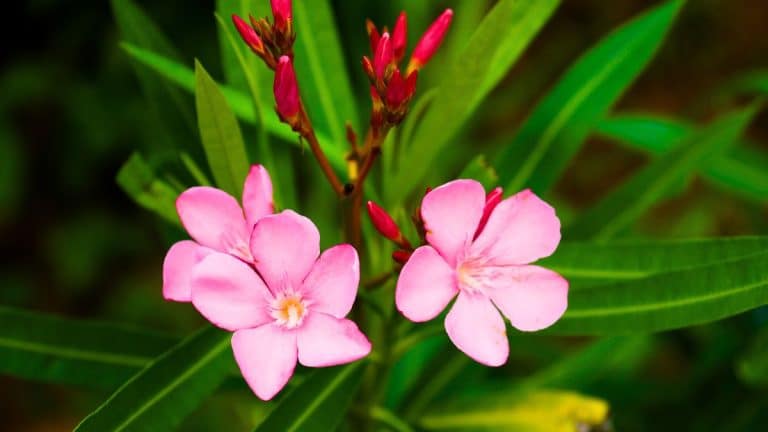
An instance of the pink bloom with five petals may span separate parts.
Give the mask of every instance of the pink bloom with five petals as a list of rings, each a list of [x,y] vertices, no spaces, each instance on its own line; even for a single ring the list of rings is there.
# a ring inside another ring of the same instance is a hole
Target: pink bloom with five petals
[[[183,226],[194,240],[185,240],[175,243],[167,253],[163,266],[163,295],[165,299],[182,302],[191,302],[191,294],[189,282],[193,266],[208,254],[215,252],[223,252],[249,263],[254,261],[249,246],[251,232],[256,222],[262,217],[274,213],[272,182],[268,173],[262,165],[253,165],[245,181],[242,199],[243,204],[242,208],[235,198],[223,191],[212,187],[193,187],[183,192],[176,201],[176,208]]]
[[[195,266],[191,280],[193,303],[200,313],[217,326],[233,332],[232,345],[235,358],[246,381],[257,396],[263,400],[269,400],[282,389],[292,375],[297,361],[307,367],[326,367],[352,362],[365,356],[371,351],[371,344],[355,323],[345,318],[353,306],[359,281],[359,263],[356,250],[350,245],[336,245],[320,255],[319,246],[320,235],[315,225],[305,217],[288,210],[281,213],[264,217],[257,222],[251,236],[250,249],[254,266],[227,254],[211,253]]]
[[[424,197],[421,207],[428,245],[416,249],[401,271],[396,287],[396,305],[403,315],[412,321],[421,322],[433,319],[456,297],[454,304],[445,319],[445,328],[450,339],[459,349],[478,362],[491,366],[500,366],[506,362],[509,349],[504,321],[499,310],[508,318],[513,326],[522,331],[536,331],[550,326],[561,317],[567,307],[568,282],[557,273],[529,263],[553,254],[560,240],[560,223],[553,208],[527,189],[500,202],[501,191],[496,189],[487,196],[481,184],[473,180],[456,180],[434,189]]]

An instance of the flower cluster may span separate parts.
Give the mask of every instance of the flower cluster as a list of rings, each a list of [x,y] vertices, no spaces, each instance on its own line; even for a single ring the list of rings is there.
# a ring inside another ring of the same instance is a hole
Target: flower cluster
[[[269,400],[288,382],[297,362],[309,367],[325,367],[358,360],[370,352],[371,344],[352,321],[344,319],[353,306],[359,281],[359,262],[356,250],[350,245],[337,245],[320,254],[320,235],[315,225],[307,218],[289,210],[273,215],[272,187],[269,175],[262,166],[253,166],[245,182],[241,209],[235,198],[220,190],[209,187],[194,187],[181,194],[177,201],[177,210],[182,223],[194,241],[181,241],[172,246],[165,259],[163,271],[163,292],[166,299],[191,302],[202,315],[218,327],[234,332],[232,346],[236,361],[248,384],[261,399]]]

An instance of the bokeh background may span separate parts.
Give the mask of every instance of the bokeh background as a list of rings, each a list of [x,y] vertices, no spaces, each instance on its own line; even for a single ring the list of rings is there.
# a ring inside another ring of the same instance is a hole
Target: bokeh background
[[[151,152],[162,144],[128,56],[119,47],[120,36],[107,1],[32,0],[4,5],[0,61],[0,303],[74,317],[126,322],[182,335],[203,322],[188,307],[163,303],[160,293],[162,259],[170,242],[181,235],[154,215],[136,206],[117,186],[114,175],[134,150]],[[750,331],[768,319],[766,310],[760,310],[717,324],[655,336],[652,351],[617,375],[601,377],[586,391],[610,400],[617,430],[749,430],[768,421],[768,392],[741,384],[731,361],[748,347]],[[717,89],[747,72],[768,68],[768,8],[764,0],[689,0],[666,43],[648,68],[616,107],[615,111],[651,112],[703,122],[724,108]],[[574,59],[612,29],[654,3],[641,0],[566,0],[478,116],[469,145],[483,146],[513,132],[529,109]],[[743,200],[694,180],[684,193],[656,209],[641,222],[639,232],[672,238],[768,233],[768,206]],[[45,431],[69,430],[104,397],[105,393],[0,377],[0,405],[3,418],[0,430]],[[647,161],[645,156],[593,136],[556,189],[564,210],[583,208]],[[137,1],[175,43],[188,64],[199,57],[214,77],[221,77],[213,1]],[[368,51],[363,18],[392,23],[400,9],[410,10],[415,18],[435,16],[443,7],[483,8],[489,1],[335,1],[335,5],[350,72],[362,98],[368,93],[357,60]],[[768,116],[761,114],[748,131],[751,144],[768,151]],[[216,424],[208,405],[189,422],[199,428]],[[533,370],[539,359],[521,359],[520,371]],[[411,22],[413,37],[426,22]],[[617,389],[635,388],[631,395]]]

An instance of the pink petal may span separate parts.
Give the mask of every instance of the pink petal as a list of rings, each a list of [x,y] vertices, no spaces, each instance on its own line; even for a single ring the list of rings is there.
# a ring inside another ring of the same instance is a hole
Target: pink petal
[[[265,401],[272,399],[285,385],[293,374],[297,359],[297,349],[295,332],[286,331],[272,324],[268,324],[252,329],[237,330],[232,337],[232,346],[235,359],[243,376],[250,387],[259,398]]]
[[[371,350],[371,344],[354,322],[346,319],[338,319],[323,313],[314,312],[307,316],[305,321],[298,331],[298,359],[302,365],[310,367],[328,367],[348,363],[359,359],[369,354]]]
[[[485,203],[485,192],[482,185],[478,182],[473,180],[456,180],[445,184],[429,192],[424,198],[421,205],[421,214],[425,225],[427,241],[441,254],[453,268],[456,264],[456,257],[463,248],[471,242],[482,216]]]
[[[524,331],[536,331],[550,326],[560,318],[567,308],[568,282],[561,276],[555,272],[538,266],[505,267],[504,273],[493,281],[494,289],[489,293],[492,300],[517,329]]]
[[[331,247],[323,253],[314,265],[303,283],[303,292],[308,295],[313,310],[323,312],[341,319],[348,314],[352,307],[356,297],[359,281],[359,261],[357,251],[350,245],[344,244]]]
[[[421,322],[430,320],[437,316],[448,304],[458,292],[454,271],[437,252],[432,246],[423,246],[416,249],[401,271],[396,287],[395,300],[398,310],[408,319],[415,322]]]
[[[560,222],[551,206],[539,198],[529,190],[524,190],[498,204],[491,214],[487,224],[472,246],[472,255],[489,257],[493,263],[498,265],[527,264],[552,254],[555,250],[560,240]]]
[[[267,171],[262,165],[253,165],[250,170],[245,182],[243,192],[243,207],[248,227],[250,230],[261,217],[274,213],[273,192],[271,180]]]
[[[192,290],[192,301],[194,305],[203,316],[217,326],[231,331],[258,326],[272,321],[269,311],[269,300],[271,296],[263,282],[251,267],[238,259],[226,254],[218,253],[212,253],[205,258],[195,267],[190,283]]]
[[[296,289],[300,288],[302,282],[311,269],[319,255],[319,243],[320,235],[318,229],[309,219],[290,210],[286,210],[278,214],[264,217],[257,222],[251,238],[250,245],[256,267],[273,293],[282,290],[288,285]]]
[[[182,223],[192,238],[202,245],[223,252],[239,255],[235,250],[247,245],[248,231],[242,210],[236,199],[221,190],[209,187],[193,187],[183,192],[176,201],[176,208]]]
[[[504,320],[488,298],[481,295],[474,295],[461,292],[445,320],[445,327],[451,341],[462,351],[475,360],[488,366],[500,366],[506,362],[509,349]]]
[[[191,301],[191,290],[190,283],[193,267],[208,254],[215,251],[202,246],[193,241],[185,240],[176,243],[172,245],[165,257],[163,265],[163,297],[167,300],[182,302],[187,302]]]

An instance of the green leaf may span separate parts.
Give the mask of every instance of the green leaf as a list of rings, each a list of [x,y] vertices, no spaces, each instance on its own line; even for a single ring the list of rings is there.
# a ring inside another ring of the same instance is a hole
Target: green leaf
[[[129,43],[121,43],[122,47],[130,56],[151,69],[170,82],[189,92],[194,92],[196,84],[195,73],[189,68],[177,62],[150,51],[139,48]],[[252,100],[244,93],[225,86],[218,86],[235,115],[242,120],[251,124],[256,124],[256,117]],[[296,134],[291,131],[290,127],[280,122],[276,115],[266,115],[263,126],[271,135],[282,139],[297,146],[300,144]],[[317,135],[322,147],[335,169],[343,172],[346,168],[345,153],[342,148],[332,145],[331,139],[318,131]]]
[[[688,139],[677,147],[649,165],[582,214],[567,230],[567,238],[578,239],[590,238],[600,240],[608,239],[628,227],[668,193],[670,189],[679,184],[714,157],[721,156],[727,147],[737,141],[757,111],[757,104],[744,109],[724,116]]]
[[[430,413],[421,418],[420,426],[428,430],[457,430],[468,431],[491,430],[515,430],[535,432],[570,432],[578,430],[600,430],[608,419],[609,405],[603,400],[563,391],[539,391],[522,394],[501,390],[459,401],[455,403],[437,407]]]
[[[768,387],[768,327],[762,327],[754,337],[747,350],[738,359],[736,370],[738,376],[742,381],[750,386],[758,388],[764,388]]]
[[[725,155],[711,160],[701,171],[708,182],[755,202],[762,203],[768,199],[768,172],[764,169],[768,164],[768,154],[747,147],[747,143],[739,142],[737,146]],[[662,154],[677,146],[686,135],[697,133],[694,126],[681,121],[644,115],[622,114],[604,120],[599,123],[596,130],[600,135],[616,140],[633,148],[656,155]]]
[[[40,381],[79,385],[110,390],[114,389],[176,343],[178,339],[172,336],[118,324],[73,320],[0,306],[0,373]]]
[[[569,305],[564,317],[547,331],[562,334],[602,335],[655,332],[706,323],[728,317],[768,303],[768,253],[762,252],[744,257],[655,275],[641,279],[607,284],[574,290],[569,293]]]
[[[311,375],[282,399],[279,404],[261,424],[256,428],[257,432],[263,431],[306,432],[316,431],[321,432],[335,430],[343,418],[357,391],[364,368],[365,362],[357,362],[346,366],[319,369]]]
[[[643,70],[658,49],[683,4],[683,0],[673,0],[653,9],[622,26],[606,37],[574,63],[545,98],[539,103],[510,144],[505,147],[496,162],[496,166],[506,190],[515,191],[528,187],[539,193],[548,191],[560,176],[591,130]]]
[[[741,94],[753,94],[757,95],[768,96],[768,70],[756,70],[745,74],[731,82],[726,86],[725,91]]]
[[[479,181],[484,186],[486,190],[490,190],[498,185],[498,175],[495,170],[487,161],[484,155],[480,154],[470,161],[470,163],[464,168],[458,178],[469,179],[473,179]]]
[[[178,196],[178,192],[165,182],[157,179],[151,168],[144,160],[139,153],[134,153],[119,170],[116,180],[119,186],[140,206],[156,213],[166,220],[175,224],[181,225],[175,207],[175,201]]]
[[[294,24],[297,36],[295,47],[295,65],[303,100],[309,111],[315,128],[329,136],[332,141],[328,146],[345,151],[347,147],[345,125],[348,121],[359,132],[358,110],[355,105],[356,100],[352,91],[348,74],[334,17],[334,13],[328,0],[295,0],[294,5]]]
[[[248,173],[248,159],[238,123],[227,102],[217,85],[199,62],[196,62],[196,104],[199,130],[205,152],[217,186],[237,197],[241,196],[243,183]]]
[[[665,241],[652,240],[646,241],[614,241],[607,243],[577,242],[562,242],[553,255],[536,263],[554,270],[573,282],[596,284],[606,282],[638,279],[661,273],[741,258],[768,250],[768,237],[745,236],[704,239]]]
[[[233,367],[234,362],[230,347],[230,333],[208,326],[186,339],[155,360],[121,387],[102,405],[77,426],[76,431],[136,431],[171,430],[175,427],[221,385]]]
[[[432,167],[431,163],[457,135],[483,101],[506,74],[553,12],[558,4],[558,0],[523,1],[513,0],[500,0],[481,23],[462,51],[453,58],[451,64],[443,73],[438,93],[424,117],[411,143],[407,143],[400,172],[389,184],[388,201],[392,201],[393,195],[408,195],[422,187],[421,183]]]

